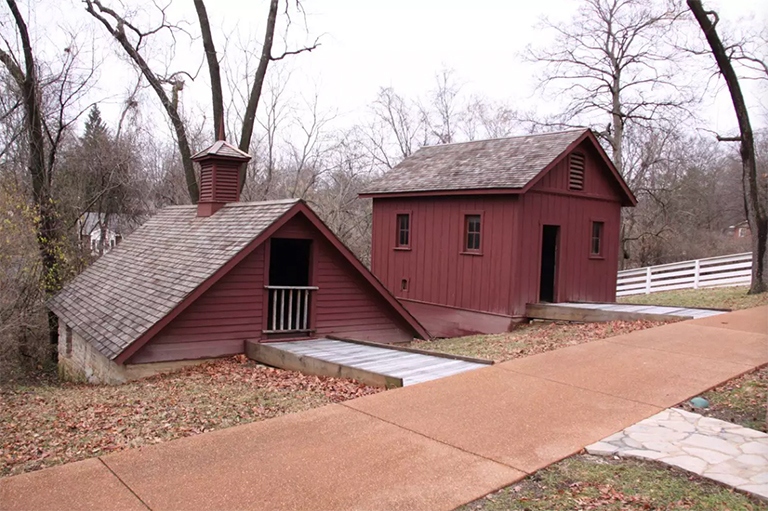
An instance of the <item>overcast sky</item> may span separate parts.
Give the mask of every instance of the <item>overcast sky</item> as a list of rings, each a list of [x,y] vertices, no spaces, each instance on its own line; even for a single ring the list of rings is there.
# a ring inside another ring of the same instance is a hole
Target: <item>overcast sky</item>
[[[293,57],[278,65],[284,70],[290,70],[289,91],[293,97],[318,95],[322,109],[337,113],[336,125],[352,124],[365,118],[368,108],[380,87],[394,87],[400,94],[410,97],[424,96],[434,86],[436,73],[444,68],[453,69],[465,92],[507,102],[518,108],[544,112],[557,106],[556,102],[543,100],[536,93],[535,68],[521,60],[520,54],[528,44],[545,41],[546,33],[536,26],[543,15],[555,20],[568,20],[579,4],[578,0],[519,1],[515,0],[385,0],[302,0],[307,13],[306,22],[294,15],[289,45],[311,43],[318,36],[321,44],[314,52]],[[243,45],[258,53],[259,45],[246,42],[250,39],[260,42],[263,36],[263,23],[268,5],[265,0],[220,0],[206,2],[219,50],[228,62],[241,62]],[[114,42],[104,37],[99,44],[106,62],[101,73],[101,85],[95,93],[110,98],[102,107],[108,120],[117,116],[119,102],[132,79],[126,67],[119,63]],[[706,0],[705,6],[719,10],[723,28],[740,20],[750,23],[768,23],[768,2],[764,0]],[[102,37],[104,30],[81,11],[82,3],[74,1],[52,9],[35,9],[36,1],[28,4],[36,12],[30,13],[38,27],[62,19],[78,20],[68,25],[95,28]],[[702,106],[702,116],[710,121],[710,128],[726,132],[735,128],[735,119],[726,90],[718,100]],[[188,83],[183,94],[185,105],[209,109],[206,70],[202,69],[195,83]],[[768,126],[765,113],[768,103],[753,82],[745,85],[755,126]],[[199,41],[191,44],[187,40],[177,48],[176,67],[194,70],[200,64]],[[175,0],[170,11],[171,16],[184,17],[194,24],[195,18],[191,0]],[[278,40],[274,54],[283,45]],[[231,36],[225,48],[225,34]],[[117,1],[104,0],[109,6]],[[163,48],[156,48],[158,56]]]

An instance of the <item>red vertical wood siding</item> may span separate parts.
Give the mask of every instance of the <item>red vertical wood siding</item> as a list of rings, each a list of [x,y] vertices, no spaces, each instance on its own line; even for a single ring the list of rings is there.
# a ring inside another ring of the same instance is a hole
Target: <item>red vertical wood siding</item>
[[[137,363],[215,357],[243,353],[243,339],[260,339],[263,326],[263,309],[265,274],[264,260],[265,250],[264,244],[256,249],[177,317],[130,359],[130,363]]]
[[[467,309],[509,314],[508,299],[513,286],[512,271],[516,256],[511,249],[511,240],[517,237],[517,211],[519,198],[514,196],[475,196],[471,197],[435,197],[388,199],[374,199],[373,218],[376,235],[373,240],[372,253],[373,272],[397,297]],[[464,253],[464,214],[482,214],[481,239],[481,254]],[[394,250],[396,236],[394,211],[411,210],[411,250]],[[402,279],[409,280],[408,290],[401,290]]]
[[[575,149],[585,155],[585,181],[583,191],[569,191],[568,186],[568,157],[564,159],[539,180],[525,195],[484,195],[374,198],[372,261],[373,273],[400,299],[510,316],[524,316],[526,303],[538,301],[541,252],[541,229],[544,224],[560,225],[560,235],[556,297],[560,301],[614,301],[618,261],[621,188],[592,146],[586,142]],[[482,255],[463,255],[464,214],[482,213]],[[412,210],[411,251],[395,250],[395,211]],[[603,258],[590,258],[591,221],[604,221]],[[408,279],[409,287],[405,291],[400,288],[402,279]]]
[[[390,305],[373,289],[329,242],[304,218],[294,218],[274,234],[272,238],[293,237],[313,240],[312,265],[312,285],[319,287],[314,296],[314,327],[318,336],[329,335],[386,343],[410,341],[414,338],[410,326],[395,313]]]
[[[242,353],[244,339],[261,339],[266,325],[264,315],[267,292],[264,288],[268,278],[266,250],[269,244],[265,243],[255,250],[170,323],[130,359],[129,363],[138,363],[216,357]],[[316,329],[316,335],[329,335],[388,343],[413,340],[412,329],[318,230],[307,220],[299,215],[290,220],[271,237],[313,239],[310,274],[312,284],[320,288],[313,296],[314,309],[311,327]]]

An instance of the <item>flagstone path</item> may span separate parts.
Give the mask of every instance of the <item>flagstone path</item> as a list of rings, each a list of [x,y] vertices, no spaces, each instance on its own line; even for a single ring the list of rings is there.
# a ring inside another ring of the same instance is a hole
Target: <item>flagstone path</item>
[[[632,457],[656,460],[756,495],[768,500],[768,434],[717,419],[675,408],[663,411],[601,441],[586,447],[587,452],[594,455]]]

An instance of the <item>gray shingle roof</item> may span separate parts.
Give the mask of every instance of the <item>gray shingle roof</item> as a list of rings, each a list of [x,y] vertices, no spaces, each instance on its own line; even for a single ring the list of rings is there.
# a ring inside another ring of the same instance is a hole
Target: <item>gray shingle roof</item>
[[[362,194],[369,194],[457,190],[508,189],[523,188],[548,165],[588,130],[584,128],[559,132],[423,147],[397,165],[380,179],[372,182]]]
[[[218,140],[208,147],[192,156],[192,160],[196,160],[208,156],[221,156],[246,161],[250,160],[251,156],[247,153],[242,151],[238,148],[223,140]]]
[[[197,217],[197,206],[174,206],[163,209],[120,244],[89,267],[49,301],[48,307],[108,358],[114,359],[140,336],[169,313],[188,295],[296,204],[297,199],[265,202],[227,204],[214,215],[207,217]]]

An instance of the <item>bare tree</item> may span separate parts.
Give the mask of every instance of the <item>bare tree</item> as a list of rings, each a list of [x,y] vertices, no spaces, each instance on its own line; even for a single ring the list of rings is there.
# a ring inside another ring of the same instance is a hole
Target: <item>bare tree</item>
[[[752,235],[752,279],[749,293],[754,294],[768,291],[768,275],[765,270],[768,265],[768,214],[765,203],[760,197],[757,175],[756,159],[754,137],[745,100],[741,90],[738,76],[733,65],[731,56],[718,35],[716,28],[719,18],[716,12],[705,10],[700,0],[687,0],[687,4],[703,32],[719,69],[729,89],[739,127],[740,136],[734,137],[719,137],[719,140],[739,142],[743,171],[742,179],[744,188],[744,205]]]
[[[585,0],[570,24],[557,24],[545,20],[545,26],[557,35],[553,46],[546,48],[528,48],[526,56],[530,61],[546,64],[546,69],[541,81],[543,86],[557,86],[557,92],[567,98],[568,106],[557,124],[566,127],[598,121],[600,128],[594,130],[611,146],[613,163],[625,175],[632,169],[625,169],[624,148],[625,131],[630,124],[653,124],[670,111],[683,109],[694,100],[677,82],[679,51],[671,42],[674,37],[673,27],[682,14],[673,2],[637,0]],[[607,125],[598,119],[602,116],[607,116]],[[589,117],[597,113],[597,120]]]
[[[36,235],[41,264],[41,282],[45,295],[49,296],[58,291],[62,283],[64,271],[59,242],[58,213],[52,191],[53,179],[60,147],[70,127],[85,109],[72,113],[89,89],[95,70],[93,66],[82,75],[78,67],[79,50],[74,41],[65,48],[61,61],[55,69],[36,59],[29,30],[15,0],[6,0],[13,19],[16,33],[21,46],[22,60],[18,58],[8,40],[4,38],[6,48],[0,48],[0,61],[8,73],[15,88],[19,104],[24,106],[24,136],[28,153],[25,157],[27,173],[31,182],[31,194],[36,210]],[[49,311],[48,318],[50,340],[54,345],[57,340],[57,317]],[[40,74],[44,68],[47,72],[41,79]]]
[[[194,80],[193,74],[179,72],[164,76],[152,69],[144,56],[146,40],[151,36],[163,31],[173,34],[180,31],[180,27],[167,22],[165,8],[160,8],[161,20],[157,26],[147,29],[141,29],[130,22],[126,15],[122,15],[98,0],[84,0],[87,11],[105,27],[108,32],[120,45],[154,90],[165,110],[173,126],[187,184],[188,193],[192,202],[197,202],[199,189],[192,161],[187,126],[179,111],[178,92],[183,88],[182,73]],[[272,55],[274,36],[279,7],[279,0],[270,0],[270,4],[260,60],[254,75],[243,116],[240,137],[238,145],[242,151],[249,151],[260,98],[269,63],[299,53],[312,51],[318,47],[319,42],[293,50],[287,49],[277,56]],[[211,30],[207,11],[203,0],[194,0],[210,77],[213,115],[213,132],[218,139],[224,127],[224,101],[220,66]],[[241,188],[245,182],[247,167],[243,166],[240,173]],[[286,2],[284,14],[290,20]],[[169,84],[171,88],[171,96],[165,89]],[[301,4],[297,2],[297,7],[301,12]]]

